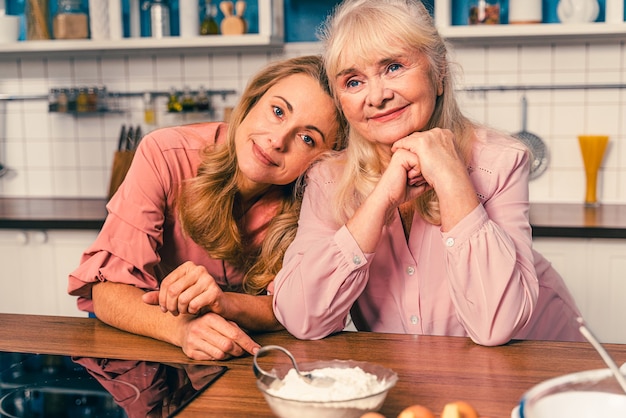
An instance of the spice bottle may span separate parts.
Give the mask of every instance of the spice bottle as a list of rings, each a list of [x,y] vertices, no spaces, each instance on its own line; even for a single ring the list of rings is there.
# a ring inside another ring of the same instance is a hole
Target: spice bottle
[[[107,111],[109,107],[108,100],[108,95],[107,88],[104,86],[99,86],[96,88],[97,104],[97,111],[102,112],[103,112]]]
[[[67,89],[61,88],[63,89],[59,89],[59,92],[57,98],[57,112],[64,113],[68,111],[68,100]]]
[[[76,101],[76,112],[80,113],[84,113],[88,111],[88,99],[87,88],[85,87],[80,87],[77,94]]]
[[[72,113],[76,112],[77,110],[77,98],[78,92],[76,88],[69,88],[67,94],[67,112]]]
[[[172,88],[171,87],[168,100],[167,107],[168,112],[181,112],[182,110],[182,105],[179,100],[178,97],[176,90]]]
[[[154,103],[151,92],[145,92],[143,97],[144,101],[144,122],[149,125],[153,125],[156,121]]]
[[[48,108],[49,112],[56,112],[58,111],[58,107],[59,89],[57,88],[51,88],[49,92],[48,99]]]
[[[96,89],[95,87],[88,87],[87,90],[87,111],[90,112],[95,112],[98,110],[97,105],[98,99]]]
[[[53,31],[55,39],[84,39],[88,38],[88,17],[83,8],[81,0],[58,0],[57,5],[57,12],[53,20]]]
[[[187,112],[195,110],[195,103],[188,86],[185,86],[183,92],[181,103],[183,111]]]
[[[209,98],[204,87],[205,86],[200,86],[195,100],[195,106],[198,111],[208,111],[210,107],[210,103]]]

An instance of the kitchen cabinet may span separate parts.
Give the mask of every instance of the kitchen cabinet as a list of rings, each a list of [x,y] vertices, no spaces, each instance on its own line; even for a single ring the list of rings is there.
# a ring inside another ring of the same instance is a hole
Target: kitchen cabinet
[[[8,43],[0,43],[0,57],[22,57],[30,55],[53,55],[57,57],[67,55],[85,54],[102,56],[107,55],[143,54],[172,53],[180,54],[186,52],[234,52],[253,51],[257,53],[265,50],[269,51],[281,48],[284,44],[283,0],[258,0],[258,33],[251,33],[240,35],[226,35],[187,37],[183,38],[176,36],[160,38],[143,37],[135,38],[124,38],[120,40],[94,40],[88,39],[27,41]]]
[[[534,238],[533,243],[534,247],[548,259],[562,276],[576,301],[585,319],[592,330],[603,343],[619,343],[626,344],[626,329],[623,324],[626,319],[626,277],[624,273],[626,269],[626,240],[619,239],[575,238]]]
[[[452,25],[452,6],[453,0],[434,0],[434,18],[440,34],[454,44],[483,44],[487,42],[491,45],[496,44],[525,42],[530,43],[536,42],[544,44],[551,42],[575,40],[587,42],[593,40],[606,40],[615,39],[626,40],[626,23],[622,22],[614,23],[607,23],[601,22],[576,24],[572,23],[565,24],[557,23],[531,24],[471,25]]]
[[[78,310],[76,306],[76,298],[67,294],[67,274],[78,266],[80,255],[96,238],[98,231],[94,230],[35,230],[1,229],[0,234],[0,264],[2,268],[2,275],[0,279],[0,313],[14,313],[87,317],[87,313]]]

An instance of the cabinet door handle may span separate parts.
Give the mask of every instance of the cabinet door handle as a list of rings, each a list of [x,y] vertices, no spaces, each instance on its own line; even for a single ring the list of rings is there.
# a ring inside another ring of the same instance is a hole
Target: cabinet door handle
[[[25,245],[28,243],[29,239],[28,234],[25,232],[27,231],[18,231],[16,234],[15,238],[17,243],[21,245]]]
[[[35,231],[37,232],[33,232],[33,242],[37,244],[43,244],[47,243],[48,237],[46,231]]]

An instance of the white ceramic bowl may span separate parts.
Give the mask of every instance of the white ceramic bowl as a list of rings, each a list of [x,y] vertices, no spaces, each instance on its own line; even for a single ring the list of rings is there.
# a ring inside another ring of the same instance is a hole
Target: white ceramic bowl
[[[360,367],[363,371],[375,375],[379,382],[384,382],[382,389],[362,397],[337,401],[322,402],[318,401],[288,399],[279,397],[268,392],[268,385],[257,379],[257,386],[264,396],[268,404],[275,415],[281,418],[357,418],[369,411],[378,411],[382,406],[389,390],[396,384],[398,378],[396,373],[389,369],[373,363],[344,360],[333,360],[329,361],[322,361],[298,363],[300,371],[310,371],[329,367],[336,368],[351,368]],[[282,380],[292,367],[292,365],[275,366],[272,372]]]
[[[0,43],[8,43],[17,42],[19,37],[19,23],[20,21],[19,16],[7,15],[0,15]]]
[[[512,418],[553,418],[557,417],[578,418],[626,418],[626,395],[608,368],[580,372],[561,376],[547,380],[533,387],[523,395],[519,405],[512,413]]]

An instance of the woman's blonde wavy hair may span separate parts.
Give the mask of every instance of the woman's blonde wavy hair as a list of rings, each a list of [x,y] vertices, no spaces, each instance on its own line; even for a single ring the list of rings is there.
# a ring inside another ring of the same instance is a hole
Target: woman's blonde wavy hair
[[[424,130],[428,130],[437,127],[450,129],[454,134],[457,150],[467,164],[471,153],[472,123],[461,113],[454,95],[454,82],[447,56],[447,45],[438,32],[429,13],[419,0],[344,0],[327,19],[320,29],[318,36],[324,44],[324,61],[337,106],[339,106],[334,83],[339,72],[356,64],[369,62],[382,56],[391,57],[416,52],[424,54],[429,64],[431,81],[435,92],[438,85],[443,85],[443,94],[437,98],[434,111]],[[388,159],[381,159],[374,144],[353,130],[349,130],[346,167],[339,184],[335,207],[337,219],[342,223],[350,218],[371,192],[388,163]],[[419,215],[431,224],[441,224],[438,201],[435,191],[431,190],[418,197],[415,203]]]
[[[293,183],[278,187],[282,194],[282,201],[276,215],[271,222],[261,247],[256,248],[248,243],[240,231],[237,221],[243,215],[238,193],[241,175],[235,149],[235,133],[238,127],[267,90],[286,77],[296,74],[305,74],[318,81],[323,90],[330,95],[328,82],[321,57],[311,55],[271,63],[250,80],[231,116],[226,145],[207,147],[203,152],[197,175],[184,183],[178,203],[179,215],[185,232],[214,258],[224,260],[244,272],[243,289],[248,294],[261,294],[282,266],[282,259],[285,251],[295,236],[301,202],[302,186],[302,176]],[[332,147],[336,150],[343,148],[345,123],[340,113],[336,110],[338,136]]]

